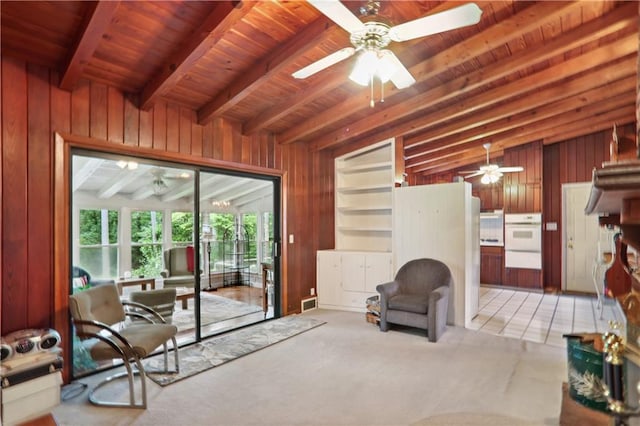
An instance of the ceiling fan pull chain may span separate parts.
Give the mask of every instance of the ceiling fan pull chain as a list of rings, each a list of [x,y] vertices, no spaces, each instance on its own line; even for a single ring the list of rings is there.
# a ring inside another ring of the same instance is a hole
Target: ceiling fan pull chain
[[[374,76],[372,72],[370,75],[370,107],[373,108],[374,106],[374,88],[373,90]]]
[[[384,82],[381,81],[381,96],[380,103],[384,103]]]

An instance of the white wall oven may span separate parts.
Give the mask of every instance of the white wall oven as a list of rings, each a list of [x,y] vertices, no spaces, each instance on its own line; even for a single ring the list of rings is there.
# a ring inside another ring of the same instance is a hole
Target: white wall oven
[[[525,214],[505,214],[505,267],[510,268],[541,269],[542,263],[542,217],[541,213],[529,213]]]

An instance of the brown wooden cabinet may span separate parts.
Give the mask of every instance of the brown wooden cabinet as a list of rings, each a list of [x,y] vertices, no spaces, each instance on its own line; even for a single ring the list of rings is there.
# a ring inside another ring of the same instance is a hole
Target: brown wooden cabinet
[[[480,282],[483,284],[498,285],[503,285],[504,257],[504,252],[503,247],[495,246],[481,246]]]

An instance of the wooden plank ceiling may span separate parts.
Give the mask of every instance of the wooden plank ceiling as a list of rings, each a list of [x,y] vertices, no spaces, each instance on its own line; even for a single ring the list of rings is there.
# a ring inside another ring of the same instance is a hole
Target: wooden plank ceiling
[[[180,104],[195,110],[202,125],[219,116],[240,122],[246,135],[262,130],[272,131],[281,144],[306,143],[313,149],[344,149],[344,145],[360,146],[392,136],[403,138],[407,173],[432,174],[484,162],[483,142],[491,142],[491,159],[502,157],[503,149],[538,140],[548,144],[635,121],[636,76],[638,43],[638,3],[609,1],[565,2],[479,1],[483,16],[478,24],[401,43],[389,45],[418,82],[400,91],[389,83],[384,86],[384,102],[380,102],[381,88],[375,85],[373,109],[369,106],[370,90],[347,79],[356,59],[352,57],[301,81],[293,78],[291,73],[350,44],[348,34],[305,1],[277,2],[111,1],[85,2],[3,1],[1,9],[1,55],[16,56],[60,71],[62,88],[72,90],[81,79],[94,80],[135,94],[144,110],[160,100]],[[451,8],[461,3],[428,1],[381,1],[380,13],[394,25]],[[355,15],[364,1],[343,2]]]

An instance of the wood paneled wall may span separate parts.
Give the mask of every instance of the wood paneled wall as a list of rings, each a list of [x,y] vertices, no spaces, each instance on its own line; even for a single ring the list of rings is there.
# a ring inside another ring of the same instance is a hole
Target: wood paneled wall
[[[610,157],[609,145],[612,139],[612,131],[605,131],[587,135],[544,147],[544,189],[543,193],[544,201],[543,221],[548,222],[554,222],[558,224],[558,231],[543,231],[543,249],[544,279],[545,287],[560,290],[562,279],[562,184],[568,183],[587,182],[592,181],[592,169],[601,168],[603,162],[608,161]],[[631,123],[623,126],[618,126],[618,136],[627,135],[632,137],[635,133],[635,124]]]
[[[205,126],[198,125],[195,112],[180,106],[160,102],[149,111],[138,110],[136,98],[99,83],[82,82],[72,93],[58,89],[58,72],[10,58],[1,58],[1,121],[2,147],[1,151],[2,199],[1,233],[2,237],[0,292],[2,313],[0,326],[2,335],[21,328],[52,327],[54,290],[53,250],[66,250],[66,247],[54,247],[53,228],[53,203],[54,131],[92,138],[112,147],[119,144],[136,149],[149,149],[170,157],[175,154],[181,161],[210,159],[226,161],[230,167],[246,165],[279,170],[287,177],[286,200],[287,214],[283,219],[283,232],[295,235],[295,245],[287,244],[288,261],[283,267],[283,309],[285,314],[299,312],[301,295],[308,295],[315,282],[315,251],[318,232],[311,220],[322,229],[324,225],[312,208],[325,208],[312,202],[310,187],[324,187],[324,192],[332,191],[329,181],[313,186],[312,166],[320,170],[325,167],[322,158],[313,160],[306,146],[297,144],[279,146],[270,134],[263,133],[248,137],[242,135],[238,124],[218,119]]]
[[[542,211],[544,223],[555,222],[558,226],[557,231],[543,231],[543,272],[542,281],[545,289],[560,291],[562,279],[562,183],[591,182],[593,168],[601,168],[603,162],[608,161],[610,156],[609,145],[612,138],[612,130],[607,130],[552,144],[541,146],[539,141],[519,148],[506,150],[502,161],[496,162],[506,165],[521,165],[525,167],[525,172],[512,174],[515,176],[504,175],[504,200],[495,194],[496,188],[474,184],[473,194],[480,197],[483,210],[503,208],[507,211],[516,212]],[[437,175],[417,176],[409,176],[411,184],[426,184],[450,182],[456,175],[455,171]],[[635,124],[618,125],[618,136],[625,135],[631,137],[636,133]],[[515,274],[505,275],[503,284],[509,284],[511,280],[518,280],[526,278]],[[521,177],[528,169],[535,170],[531,175]]]
[[[542,212],[542,176],[543,172],[542,159],[542,141],[537,141],[514,148],[505,149],[503,166],[521,166],[525,168],[522,172],[510,173],[506,173],[503,178],[504,201],[503,199],[505,213],[523,213]]]

